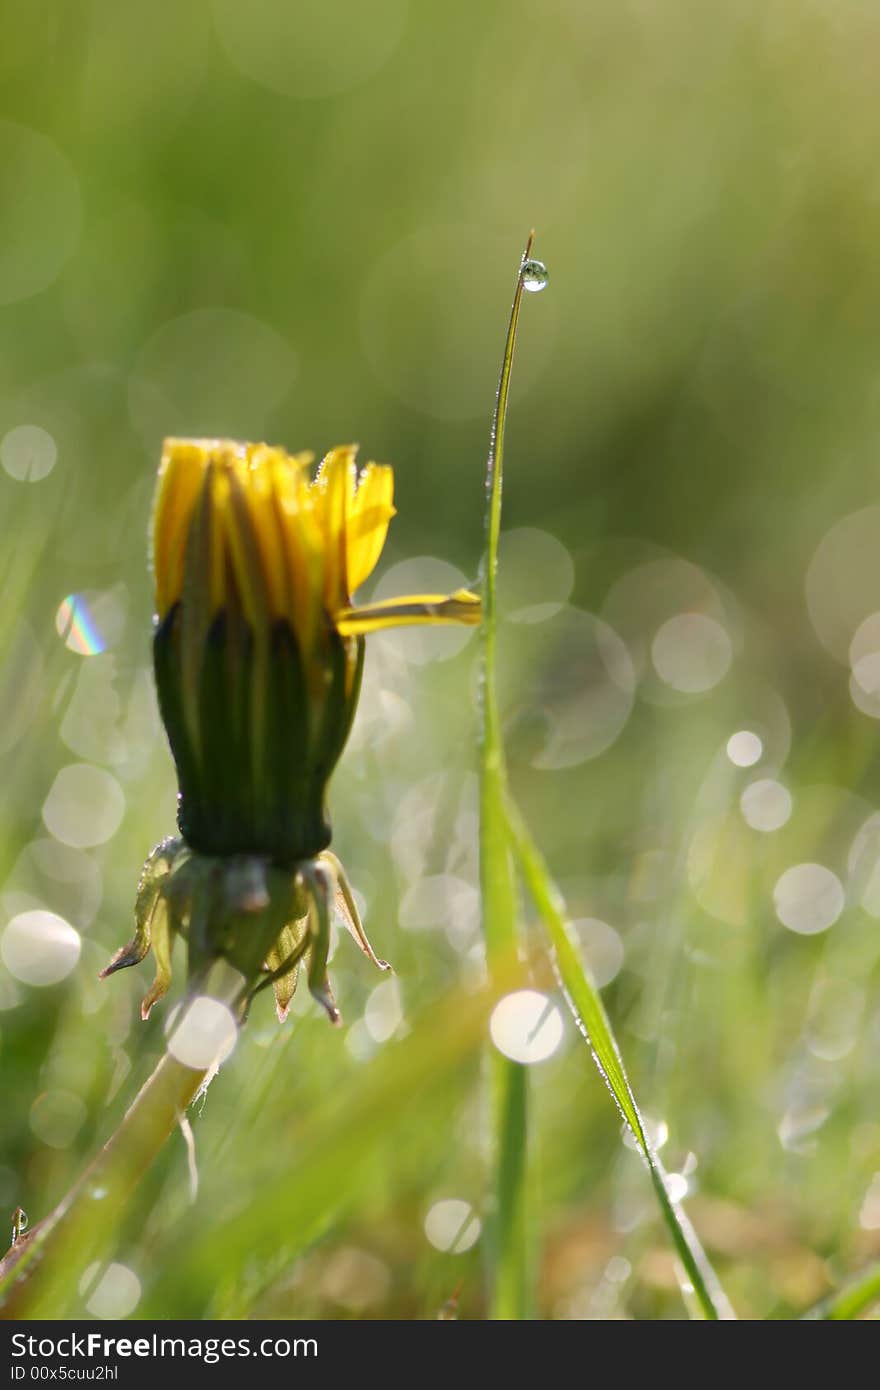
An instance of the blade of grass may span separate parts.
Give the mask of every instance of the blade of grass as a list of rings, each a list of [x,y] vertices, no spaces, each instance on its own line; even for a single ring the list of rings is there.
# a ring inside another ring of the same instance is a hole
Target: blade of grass
[[[601,998],[584,967],[570,934],[564,902],[541,854],[515,807],[508,801],[509,836],[526,884],[549,937],[551,962],[577,1026],[587,1042],[596,1065],[623,1118],[631,1130],[646,1161],[660,1210],[703,1318],[714,1320],[735,1318],[735,1314],[684,1211],[670,1197],[664,1170],[651,1145]]]
[[[521,259],[506,338],[491,430],[486,479],[486,543],[481,569],[483,608],[481,647],[480,869],[483,921],[490,961],[495,955],[509,953],[516,945],[516,888],[508,840],[505,808],[506,778],[497,691],[496,660],[497,628],[497,578],[503,478],[503,451],[509,387],[523,287],[522,272],[531,250],[534,233],[530,233]]]
[[[486,479],[486,541],[481,570],[483,606],[481,634],[480,861],[481,905],[490,971],[494,979],[496,960],[514,955],[517,939],[517,909],[516,886],[507,833],[505,809],[505,772],[496,683],[497,575],[500,530],[503,450],[509,386],[523,286],[522,271],[533,243],[530,234],[520,263],[504,349],[491,430]],[[528,1079],[524,1067],[502,1056],[493,1048],[490,1056],[496,1202],[491,1235],[491,1315],[500,1320],[522,1319],[529,1315],[528,1238],[526,1195],[528,1135]]]
[[[543,860],[509,799],[497,693],[496,669],[498,548],[501,526],[504,439],[510,379],[523,286],[523,275],[535,235],[531,232],[520,262],[496,399],[487,469],[486,547],[483,564],[481,807],[481,891],[490,970],[494,952],[511,951],[516,942],[516,881],[511,858],[511,848],[549,933],[553,964],[575,1019],[589,1044],[597,1066],[647,1162],[657,1200],[700,1311],[708,1320],[735,1316],[689,1222],[669,1196],[664,1171],[652,1149],[602,1003],[568,935],[564,906]],[[526,1077],[515,1080],[506,1069],[517,1064],[494,1062],[498,1210],[494,1302],[496,1316],[525,1316],[516,1296],[527,1289],[527,1250],[525,1213],[527,1136]]]

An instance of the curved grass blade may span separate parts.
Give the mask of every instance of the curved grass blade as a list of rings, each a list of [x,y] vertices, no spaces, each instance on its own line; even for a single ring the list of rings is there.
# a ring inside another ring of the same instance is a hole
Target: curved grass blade
[[[553,964],[574,1017],[590,1046],[596,1065],[645,1157],[659,1205],[699,1309],[706,1319],[728,1319],[736,1317],[685,1214],[670,1200],[664,1171],[650,1144],[602,1003],[568,934],[564,905],[540,854],[508,797],[496,684],[497,572],[501,517],[504,439],[509,388],[525,269],[533,242],[533,232],[528,238],[519,269],[497,393],[487,468],[486,549],[483,564],[481,822],[481,893],[489,959],[511,952],[516,946],[516,881],[511,858],[512,849],[525,881],[548,930]],[[526,1077],[514,1078],[508,1069],[517,1065],[499,1058],[494,1062],[498,1216],[495,1242],[494,1309],[496,1317],[526,1317],[528,1257],[525,1215],[527,1126]]]
[[[564,902],[536,845],[513,804],[508,802],[509,837],[526,884],[549,937],[551,960],[557,979],[578,1027],[587,1042],[595,1063],[623,1118],[631,1130],[646,1161],[661,1212],[702,1316],[711,1320],[732,1320],[736,1316],[715,1274],[684,1211],[670,1198],[664,1170],[650,1143],[618,1047],[598,991],[590,979],[570,935]]]
[[[503,448],[509,386],[523,286],[523,271],[534,238],[530,233],[519,267],[502,361],[491,430],[486,479],[486,543],[481,567],[483,614],[481,633],[480,874],[482,915],[490,972],[496,979],[498,960],[514,957],[517,940],[517,895],[506,825],[505,803],[506,783],[496,684],[497,569],[500,531]],[[496,1319],[511,1320],[529,1317],[528,1228],[526,1201],[528,1134],[528,1079],[525,1068],[493,1051],[490,1058],[492,1093],[496,1204],[491,1235],[491,1316]]]
[[[519,313],[523,294],[523,270],[528,259],[534,235],[529,235],[520,264],[505,344],[490,437],[486,479],[486,545],[481,567],[483,599],[483,621],[481,631],[480,871],[483,921],[490,961],[496,955],[510,953],[516,946],[516,888],[507,835],[505,805],[506,779],[497,692],[496,662],[498,549],[500,534],[504,438],[510,379]]]

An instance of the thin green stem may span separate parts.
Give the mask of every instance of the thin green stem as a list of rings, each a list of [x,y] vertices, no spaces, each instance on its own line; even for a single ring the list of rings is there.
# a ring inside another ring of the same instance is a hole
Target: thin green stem
[[[500,963],[515,957],[517,939],[517,895],[504,814],[506,783],[496,678],[497,575],[503,474],[503,452],[510,379],[523,286],[522,273],[532,245],[533,233],[529,235],[519,268],[505,343],[491,430],[486,479],[486,544],[481,568],[483,607],[481,641],[480,875],[483,924],[492,979],[497,982]],[[491,1243],[493,1252],[491,1305],[492,1317],[507,1319],[528,1317],[529,1298],[527,1221],[525,1216],[528,1136],[527,1078],[524,1068],[494,1052],[491,1057],[496,1206]]]
[[[481,665],[481,884],[484,927],[491,964],[493,953],[509,951],[516,943],[516,893],[504,821],[505,770],[497,692],[496,659],[497,625],[497,578],[503,479],[503,456],[509,388],[523,288],[522,273],[532,247],[534,232],[529,235],[520,263],[506,337],[492,423],[486,473],[486,545],[481,567],[483,606]]]
[[[516,948],[517,888],[511,850],[547,928],[554,967],[574,1016],[589,1045],[598,1068],[646,1160],[658,1203],[702,1315],[710,1320],[735,1316],[686,1216],[670,1197],[665,1173],[650,1144],[622,1060],[599,995],[583,968],[567,930],[564,906],[540,854],[508,795],[496,684],[497,576],[503,484],[503,451],[510,380],[523,287],[523,273],[532,248],[531,233],[522,256],[508,328],[491,433],[487,475],[486,547],[483,564],[481,826],[481,889],[490,971],[495,954]],[[508,1070],[516,1065],[498,1060],[494,1063],[497,1181],[497,1208],[493,1308],[496,1316],[524,1316],[528,1301],[526,1220],[525,1215],[527,1135],[526,1077]]]

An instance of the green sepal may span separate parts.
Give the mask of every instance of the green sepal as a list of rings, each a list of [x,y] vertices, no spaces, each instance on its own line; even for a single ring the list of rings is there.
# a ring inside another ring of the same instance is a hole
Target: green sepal
[[[155,965],[155,977],[141,1004],[141,1017],[146,1022],[154,1004],[160,1000],[167,992],[172,978],[172,960],[173,936],[168,909],[164,896],[160,894],[154,911],[151,946]]]
[[[152,985],[142,1004],[142,1017],[146,1020],[153,1004],[167,992],[171,978],[171,959],[174,929],[165,890],[173,878],[175,869],[189,857],[186,847],[180,839],[169,837],[156,846],[145,865],[139,883],[135,906],[135,934],[131,941],[117,952],[106,967],[99,973],[99,978],[105,978],[117,971],[140,963],[151,949],[156,963],[156,974]]]
[[[240,615],[221,612],[212,622],[205,639],[198,682],[198,713],[200,752],[200,793],[196,808],[189,806],[188,788],[181,784],[182,831],[190,844],[202,854],[219,856],[262,852],[253,818],[254,791],[251,758],[251,718],[254,642],[250,629]]]
[[[312,767],[312,794],[323,801],[330,777],[341,755],[351,730],[362,682],[365,647],[364,637],[342,637],[333,628],[328,634],[327,672],[328,680],[327,691],[315,738],[314,759]]]
[[[370,942],[363,924],[347,875],[341,862],[335,854],[328,850],[323,852],[318,858],[330,867],[336,885],[334,903],[335,909],[350,934],[362,951],[377,968],[389,972],[392,968],[389,962],[377,956]]]
[[[153,642],[154,667],[159,708],[177,771],[180,792],[178,817],[181,833],[187,838],[184,809],[188,818],[199,819],[201,796],[198,752],[186,720],[182,684],[181,627],[181,606],[178,601],[156,627]]]
[[[323,816],[321,800],[316,806],[309,789],[308,772],[310,752],[310,712],[302,660],[294,634],[286,622],[278,620],[271,629],[266,687],[265,734],[262,756],[260,803],[263,837],[278,863],[292,864],[329,844],[330,829]]]
[[[284,1022],[296,989],[301,959],[308,945],[307,920],[302,920],[286,924],[266,958],[266,967],[269,972],[276,1004],[276,1010],[279,1022]]]
[[[99,978],[105,978],[121,969],[138,964],[143,960],[150,949],[156,926],[157,913],[161,910],[161,895],[177,860],[184,850],[182,841],[173,837],[167,837],[154,848],[144,866],[139,881],[135,904],[135,934],[131,941],[117,951],[108,964],[99,973]]]

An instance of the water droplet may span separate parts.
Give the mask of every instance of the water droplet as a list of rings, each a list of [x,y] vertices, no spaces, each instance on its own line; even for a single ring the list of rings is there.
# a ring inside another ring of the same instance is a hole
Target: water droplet
[[[14,1246],[27,1229],[29,1223],[29,1219],[26,1212],[19,1206],[13,1214],[12,1227],[12,1245]]]
[[[524,262],[521,273],[523,288],[530,292],[539,292],[546,287],[549,279],[549,274],[544,263],[535,259],[529,259]]]

